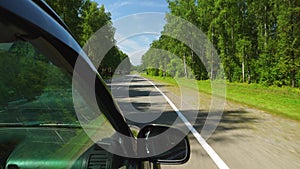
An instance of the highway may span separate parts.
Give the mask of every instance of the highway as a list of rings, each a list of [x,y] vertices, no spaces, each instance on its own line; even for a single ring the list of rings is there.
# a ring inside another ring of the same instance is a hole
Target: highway
[[[187,88],[183,90],[188,97],[183,97],[181,92],[177,87],[162,83],[152,82],[144,78],[137,75],[129,75],[111,79],[111,84],[108,84],[112,94],[126,119],[129,124],[142,127],[150,123],[174,125],[184,130],[189,130],[189,137],[191,145],[191,158],[186,164],[180,165],[165,165],[161,168],[215,169],[220,168],[225,169],[229,168],[234,169],[249,169],[258,168],[265,169],[269,168],[276,169],[286,168],[291,169],[296,169],[300,168],[300,126],[299,122],[268,114],[268,113],[233,102],[227,101],[225,107],[221,120],[214,132],[206,136],[202,130],[205,125],[206,118],[208,117],[211,100],[211,96]],[[201,99],[193,98],[197,95]]]

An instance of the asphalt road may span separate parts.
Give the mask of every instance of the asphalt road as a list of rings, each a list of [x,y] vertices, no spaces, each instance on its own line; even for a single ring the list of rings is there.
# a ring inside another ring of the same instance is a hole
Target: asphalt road
[[[151,123],[174,125],[185,130],[189,129],[186,123],[178,116],[178,112],[174,112],[174,107],[178,108],[180,112],[192,126],[193,131],[189,133],[189,137],[191,145],[191,158],[185,165],[165,166],[161,168],[215,169],[213,168],[252,169],[256,168],[263,169],[280,169],[284,168],[291,169],[300,169],[300,126],[299,122],[268,114],[268,113],[235,103],[227,101],[225,107],[221,120],[216,129],[211,135],[204,136],[205,140],[198,139],[207,133],[202,131],[209,113],[211,101],[211,96],[197,92],[191,89],[179,89],[174,86],[153,82],[153,84],[142,77],[130,75],[114,78],[109,85],[115,99],[129,124],[141,127]],[[185,95],[183,98],[181,91],[184,91]],[[196,96],[200,96],[198,101]]]

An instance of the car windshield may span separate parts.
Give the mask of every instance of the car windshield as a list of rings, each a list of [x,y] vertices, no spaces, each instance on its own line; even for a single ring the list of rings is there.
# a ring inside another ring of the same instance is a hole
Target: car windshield
[[[84,99],[72,84],[72,76],[62,68],[57,66],[49,60],[47,50],[42,52],[28,41],[17,40],[9,43],[0,43],[0,126],[22,126],[71,127],[80,127],[89,128],[88,133],[90,136],[98,133],[95,140],[99,140],[103,138],[110,137],[115,131],[104,115],[104,114],[91,109],[89,104],[86,103]]]
[[[19,124],[23,125],[44,124],[78,124],[77,118],[74,109],[72,97],[72,80],[71,76],[53,64],[42,54],[28,42],[20,41],[9,43],[1,43],[0,46],[0,114],[0,124]]]

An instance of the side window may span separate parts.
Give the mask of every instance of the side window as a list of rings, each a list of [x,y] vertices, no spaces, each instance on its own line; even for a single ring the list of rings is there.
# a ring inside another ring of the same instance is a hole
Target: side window
[[[72,99],[71,76],[53,64],[42,54],[28,42],[21,41],[17,41],[12,43],[4,43],[0,44],[0,112],[0,122],[3,123],[76,123],[77,120],[73,105]]]

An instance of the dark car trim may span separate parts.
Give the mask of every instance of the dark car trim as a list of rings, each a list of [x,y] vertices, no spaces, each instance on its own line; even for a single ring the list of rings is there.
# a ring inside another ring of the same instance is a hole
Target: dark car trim
[[[75,38],[75,37],[72,32],[71,32],[69,28],[63,21],[59,16],[45,1],[41,0],[32,0],[49,15],[58,23],[63,27]]]

